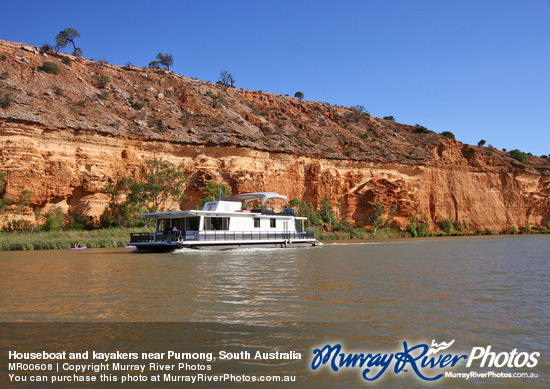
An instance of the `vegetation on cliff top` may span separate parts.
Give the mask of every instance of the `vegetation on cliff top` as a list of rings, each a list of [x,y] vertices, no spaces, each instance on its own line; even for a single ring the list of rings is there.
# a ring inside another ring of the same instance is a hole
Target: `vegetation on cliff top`
[[[67,28],[58,34],[55,49],[47,43],[42,49],[43,55],[25,46],[25,50],[15,44],[4,43],[1,65],[7,79],[0,82],[0,94],[3,98],[2,108],[9,108],[9,114],[0,117],[39,123],[47,127],[97,131],[115,136],[143,139],[165,140],[185,144],[216,145],[226,147],[245,147],[275,152],[289,153],[326,158],[410,164],[424,163],[429,160],[438,144],[455,135],[446,130],[440,135],[420,125],[413,126],[397,123],[392,115],[381,119],[372,117],[363,105],[355,105],[349,108],[311,101],[305,101],[303,92],[295,92],[295,98],[262,92],[234,88],[235,79],[232,74],[224,70],[219,73],[219,84],[187,78],[168,71],[173,64],[172,54],[159,53],[156,62],[167,69],[109,65],[106,60],[92,61],[60,54],[56,51],[70,44],[76,52],[75,40],[80,36],[77,30]],[[491,157],[506,161],[515,158],[504,151],[493,150]],[[27,74],[31,69],[41,69],[56,79]],[[526,162],[535,161],[529,155]]]

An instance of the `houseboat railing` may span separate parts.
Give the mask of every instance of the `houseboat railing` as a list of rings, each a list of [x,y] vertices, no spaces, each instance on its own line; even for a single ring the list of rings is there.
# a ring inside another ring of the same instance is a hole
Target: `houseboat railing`
[[[173,232],[147,233],[131,233],[130,236],[131,243],[169,241],[231,241],[272,240],[289,240],[314,239],[314,233],[309,231],[305,232],[286,232],[282,231],[276,232],[242,231],[175,231]]]

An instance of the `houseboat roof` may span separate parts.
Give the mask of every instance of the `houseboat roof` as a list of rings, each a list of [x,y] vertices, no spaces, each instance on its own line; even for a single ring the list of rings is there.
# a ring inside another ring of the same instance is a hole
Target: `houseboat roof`
[[[260,200],[262,205],[269,199],[280,199],[288,202],[287,196],[281,195],[274,192],[257,192],[253,193],[248,193],[240,194],[224,198],[221,200],[228,201],[238,201],[242,202],[243,210],[248,203],[256,200]]]

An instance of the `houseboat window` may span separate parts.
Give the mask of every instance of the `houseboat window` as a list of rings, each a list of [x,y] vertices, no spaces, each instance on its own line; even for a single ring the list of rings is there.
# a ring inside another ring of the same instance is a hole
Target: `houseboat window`
[[[173,219],[172,222],[172,226],[176,228],[176,229],[180,231],[184,231],[185,229],[185,218],[180,218],[176,219]]]
[[[227,217],[205,217],[204,220],[204,229],[207,230],[229,230],[229,218]]]
[[[162,219],[158,221],[159,223],[158,227],[158,231],[162,232],[170,228],[170,219]]]
[[[189,217],[185,219],[186,221],[186,231],[198,231],[199,229],[200,221],[200,217],[196,216],[198,217]]]
[[[270,219],[270,227],[272,228],[276,228],[276,219]]]
[[[258,218],[254,218],[254,228],[260,228],[260,219]]]

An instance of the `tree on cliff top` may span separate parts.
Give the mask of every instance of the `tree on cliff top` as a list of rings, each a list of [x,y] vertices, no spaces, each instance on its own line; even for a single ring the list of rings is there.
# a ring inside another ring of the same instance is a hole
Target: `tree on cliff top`
[[[220,73],[219,77],[221,85],[225,88],[230,87],[228,86],[233,87],[236,80],[233,78],[232,74],[224,70],[223,69]]]
[[[67,46],[70,42],[73,46],[73,55],[78,56],[82,56],[82,50],[76,46],[74,40],[79,37],[80,37],[80,33],[76,29],[72,28],[67,28],[59,32],[55,39],[57,44],[56,49],[63,48]]]
[[[172,54],[166,54],[158,53],[157,57],[156,57],[159,61],[161,65],[165,66],[168,69],[166,70],[170,70],[170,66],[173,66],[173,62],[174,63]]]

